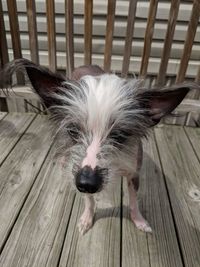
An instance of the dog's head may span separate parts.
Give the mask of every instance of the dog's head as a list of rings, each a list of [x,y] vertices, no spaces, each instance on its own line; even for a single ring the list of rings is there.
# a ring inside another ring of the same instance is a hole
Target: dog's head
[[[22,59],[13,62],[8,66],[6,71],[11,73],[18,68],[25,68],[29,79],[35,92],[38,94],[44,104],[50,112],[51,116],[56,124],[63,143],[64,153],[69,153],[76,186],[79,191],[89,193],[99,192],[107,181],[112,175],[116,175],[118,169],[125,165],[130,168],[134,156],[133,154],[134,148],[139,139],[147,135],[148,129],[156,124],[165,116],[171,113],[187,94],[189,90],[188,85],[178,85],[171,88],[163,88],[155,90],[148,90],[141,87],[141,82],[135,79],[129,80],[123,79],[113,74],[102,74],[98,76],[85,75],[78,81],[68,79],[43,67],[36,65],[26,59]]]

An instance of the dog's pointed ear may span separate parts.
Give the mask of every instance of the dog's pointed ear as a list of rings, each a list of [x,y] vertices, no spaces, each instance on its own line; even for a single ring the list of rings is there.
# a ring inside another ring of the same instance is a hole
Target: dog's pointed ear
[[[191,89],[186,85],[178,86],[180,87],[177,86],[170,88],[158,90],[146,90],[138,94],[139,99],[138,97],[139,103],[141,108],[144,109],[145,115],[146,117],[147,115],[150,120],[151,126],[155,125],[156,124],[165,116],[171,113],[181,102],[189,91]]]
[[[16,71],[20,70],[24,71],[24,68],[32,85],[33,89],[39,96],[47,108],[52,107],[50,106],[58,104],[59,100],[54,97],[56,95],[53,93],[58,93],[59,89],[59,87],[62,87],[63,82],[67,80],[58,73],[54,73],[52,72],[48,69],[44,67],[38,65],[26,59],[17,59],[8,64],[5,70],[5,72],[10,78],[11,79],[12,74]]]

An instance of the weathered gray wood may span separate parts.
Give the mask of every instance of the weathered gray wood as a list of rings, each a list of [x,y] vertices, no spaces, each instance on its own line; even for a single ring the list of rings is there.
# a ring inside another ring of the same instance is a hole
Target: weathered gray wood
[[[169,194],[174,217],[185,266],[192,267],[196,267],[200,266],[200,253],[199,255],[200,247],[200,207],[199,203],[200,197],[200,164],[182,127],[175,127],[177,126],[170,127],[165,125],[165,126],[156,128],[155,133],[163,169]]]
[[[140,187],[138,196],[139,200],[140,211],[150,224],[153,230],[153,234],[146,234],[139,231],[130,220],[128,205],[128,195],[126,182],[124,189],[123,214],[122,249],[122,267],[137,266],[144,266],[146,267],[151,266],[156,267],[183,266],[176,237],[173,221],[168,198],[166,189],[155,143],[153,136],[149,140],[144,142],[144,150],[143,165],[140,176]]]
[[[184,127],[184,128],[189,139],[195,152],[196,152],[196,156],[197,156],[200,162],[200,128]],[[200,193],[199,196],[200,198]]]
[[[19,266],[24,267],[52,266],[53,267],[57,266],[64,238],[67,225],[70,217],[70,213],[74,198],[74,193],[68,180],[67,179],[65,170],[61,164],[60,158],[56,157],[56,146],[54,145],[43,167],[31,191],[21,212],[10,236],[0,258],[0,266],[9,267]],[[26,166],[30,166],[28,163]]]
[[[97,208],[93,228],[91,229],[83,236],[80,235],[77,228],[77,224],[81,215],[83,211],[83,203],[81,197],[78,195],[76,198],[73,209],[72,214],[67,233],[59,267],[82,267],[111,266],[116,267],[120,266],[120,216],[121,194],[121,180],[119,177],[119,183],[116,184],[113,191],[111,191],[109,195],[111,197],[106,201],[104,197],[100,198],[101,200],[97,204]]]
[[[6,112],[0,112],[0,120],[1,120],[8,114]]]
[[[4,119],[0,121],[0,165],[7,156],[18,141],[21,136],[26,130],[34,118],[35,114],[31,114],[29,115],[25,114],[11,113],[13,114],[8,114]]]
[[[51,131],[47,130],[48,126],[46,116],[38,116],[34,121],[18,143],[9,155],[6,160],[1,166],[0,179],[0,214],[4,214],[0,218],[0,249],[6,240],[15,220],[32,185],[39,171],[48,151],[52,141],[51,135]],[[15,138],[16,132],[11,131],[10,138]],[[8,119],[6,123],[9,123]]]

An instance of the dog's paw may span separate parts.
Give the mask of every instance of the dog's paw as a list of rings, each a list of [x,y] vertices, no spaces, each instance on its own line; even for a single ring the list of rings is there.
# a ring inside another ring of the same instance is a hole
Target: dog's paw
[[[152,230],[148,222],[143,218],[141,214],[139,216],[135,217],[136,216],[131,216],[131,218],[136,227],[140,230],[144,232],[151,233],[152,233]]]
[[[92,227],[93,223],[93,217],[91,213],[89,212],[84,212],[82,215],[78,224],[78,228],[81,235],[83,235]]]

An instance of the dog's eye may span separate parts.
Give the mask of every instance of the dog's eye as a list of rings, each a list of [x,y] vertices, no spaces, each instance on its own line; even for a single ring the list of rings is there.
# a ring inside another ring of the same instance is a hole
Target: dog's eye
[[[77,141],[77,140],[80,136],[80,128],[79,130],[78,126],[74,125],[70,125],[69,130],[68,128],[68,133],[73,140],[73,141]]]
[[[128,138],[131,134],[129,130],[121,129],[112,129],[109,135],[108,136],[109,140],[110,138],[111,140],[115,146],[116,143],[117,144],[124,144]]]

